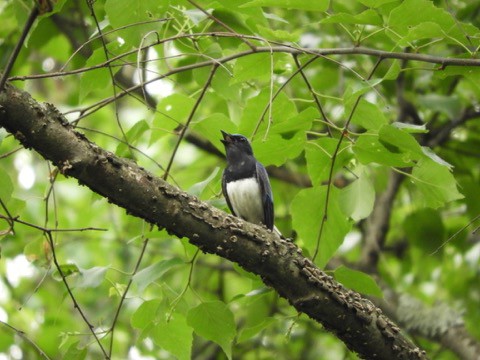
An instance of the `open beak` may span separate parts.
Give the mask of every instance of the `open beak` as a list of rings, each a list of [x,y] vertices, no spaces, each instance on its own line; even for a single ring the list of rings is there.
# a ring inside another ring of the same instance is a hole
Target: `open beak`
[[[220,141],[225,145],[230,144],[228,143],[232,143],[232,139],[231,134],[226,133],[225,131],[221,130],[221,132],[223,136],[223,140]]]

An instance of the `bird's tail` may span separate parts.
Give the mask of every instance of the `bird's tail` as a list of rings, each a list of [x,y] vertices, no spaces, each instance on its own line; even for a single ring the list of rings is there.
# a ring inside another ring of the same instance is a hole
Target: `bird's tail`
[[[274,225],[273,228],[273,232],[277,233],[281,238],[285,239],[285,236],[280,232],[278,228]]]

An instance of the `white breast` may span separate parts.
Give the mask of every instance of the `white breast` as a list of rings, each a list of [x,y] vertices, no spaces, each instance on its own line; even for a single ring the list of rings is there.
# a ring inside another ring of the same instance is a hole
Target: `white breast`
[[[236,216],[240,217],[247,221],[258,224],[263,223],[264,219],[263,205],[259,186],[255,179],[249,178],[251,179],[244,179],[231,182],[227,184],[226,188],[230,203]]]

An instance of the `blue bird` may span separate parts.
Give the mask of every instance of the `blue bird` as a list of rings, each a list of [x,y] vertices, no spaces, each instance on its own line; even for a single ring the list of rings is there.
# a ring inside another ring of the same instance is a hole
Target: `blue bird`
[[[223,136],[222,142],[225,146],[227,162],[227,166],[223,172],[222,183],[222,191],[227,202],[229,208],[234,215],[254,224],[264,224],[268,229],[278,231],[274,225],[274,216],[273,197],[268,175],[264,166],[255,159],[251,145],[245,136],[237,134],[231,134],[221,131]]]

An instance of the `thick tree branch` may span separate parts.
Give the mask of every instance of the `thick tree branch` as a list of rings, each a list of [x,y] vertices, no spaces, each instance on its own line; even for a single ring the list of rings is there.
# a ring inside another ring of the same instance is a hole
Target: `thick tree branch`
[[[185,238],[205,252],[212,253],[237,263],[248,271],[258,274],[266,284],[272,287],[299,311],[303,312],[329,329],[351,349],[364,358],[389,359],[425,359],[426,355],[412,344],[400,333],[399,328],[368,300],[342,286],[320,270],[308,259],[304,257],[296,246],[264,228],[243,221],[208,205],[154,176],[131,161],[119,158],[88,141],[84,135],[74,130],[53,105],[42,105],[33,100],[29,94],[7,85],[6,91],[0,94],[0,125],[15,136],[25,147],[33,149],[55,164],[63,174],[73,177],[110,201],[126,209],[128,213],[165,228],[171,233]]]

